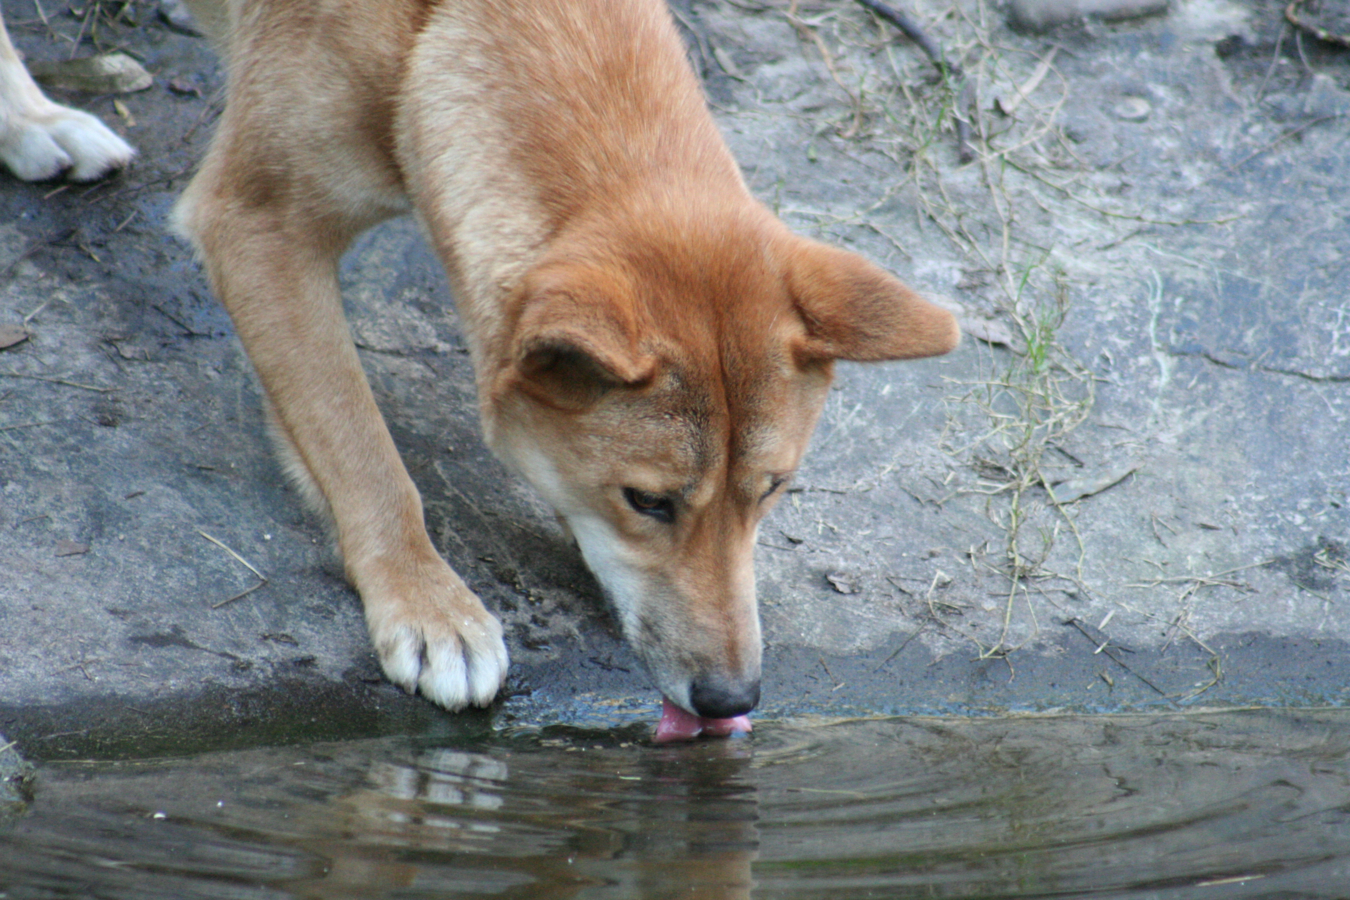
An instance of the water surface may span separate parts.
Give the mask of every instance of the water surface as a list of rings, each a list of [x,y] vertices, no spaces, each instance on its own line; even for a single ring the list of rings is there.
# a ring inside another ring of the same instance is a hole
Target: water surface
[[[1097,897],[1106,898],[1344,898],[1350,896],[1350,712],[1237,712],[1199,716],[958,720],[909,719],[760,723],[753,737],[655,748],[643,726],[614,731],[522,728],[467,743],[423,736],[257,749],[166,760],[46,764],[38,769],[28,810],[0,832],[0,898],[60,898],[721,898]]]

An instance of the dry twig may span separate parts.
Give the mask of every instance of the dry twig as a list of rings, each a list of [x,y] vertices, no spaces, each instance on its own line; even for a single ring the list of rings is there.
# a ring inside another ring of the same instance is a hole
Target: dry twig
[[[963,164],[975,159],[975,153],[971,145],[971,120],[975,115],[973,85],[966,78],[960,66],[945,58],[941,50],[914,21],[894,7],[879,0],[856,0],[857,3],[897,28],[920,47],[937,69],[940,77],[960,86],[958,106],[954,116],[957,130],[959,159]]]
[[[258,583],[247,589],[226,599],[212,605],[211,609],[218,609],[254,592],[268,584],[269,580],[261,572],[234,550],[217,538],[199,529],[198,534],[224,550],[237,561],[243,565],[259,579]]]

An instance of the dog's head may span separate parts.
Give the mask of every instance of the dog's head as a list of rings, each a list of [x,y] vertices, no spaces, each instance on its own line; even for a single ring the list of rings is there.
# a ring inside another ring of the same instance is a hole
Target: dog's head
[[[489,443],[535,485],[565,520],[615,609],[624,633],[669,701],[701,717],[726,718],[747,713],[758,701],[761,651],[753,562],[758,524],[782,495],[802,457],[823,406],[837,359],[868,361],[924,357],[948,352],[960,338],[953,316],[923,300],[887,273],[855,255],[792,235],[765,210],[742,210],[657,226],[643,220],[558,244],[530,273],[517,293],[509,347],[483,401]]]

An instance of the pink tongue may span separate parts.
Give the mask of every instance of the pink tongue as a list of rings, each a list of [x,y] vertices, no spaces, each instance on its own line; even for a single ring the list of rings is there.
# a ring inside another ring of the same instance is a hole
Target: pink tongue
[[[664,697],[662,715],[653,741],[661,743],[692,740],[702,734],[721,737],[736,733],[752,732],[752,725],[747,715],[724,719],[703,718],[692,714],[677,706]]]

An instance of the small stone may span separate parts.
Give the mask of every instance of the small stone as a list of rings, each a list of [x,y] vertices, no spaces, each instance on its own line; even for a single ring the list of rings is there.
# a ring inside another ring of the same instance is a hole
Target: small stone
[[[202,33],[182,0],[161,0],[158,11],[159,17],[172,29],[178,32],[192,36],[202,36]]]
[[[1312,117],[1340,117],[1350,114],[1350,93],[1339,87],[1334,79],[1322,73],[1317,73],[1312,76],[1310,85],[1305,95],[1303,106],[1305,114]]]
[[[1140,97],[1127,97],[1114,106],[1111,113],[1117,118],[1124,121],[1137,122],[1145,121],[1151,113],[1151,104],[1146,100]]]
[[[1215,54],[1221,59],[1228,59],[1236,56],[1248,48],[1245,38],[1240,34],[1232,34],[1214,43]]]

